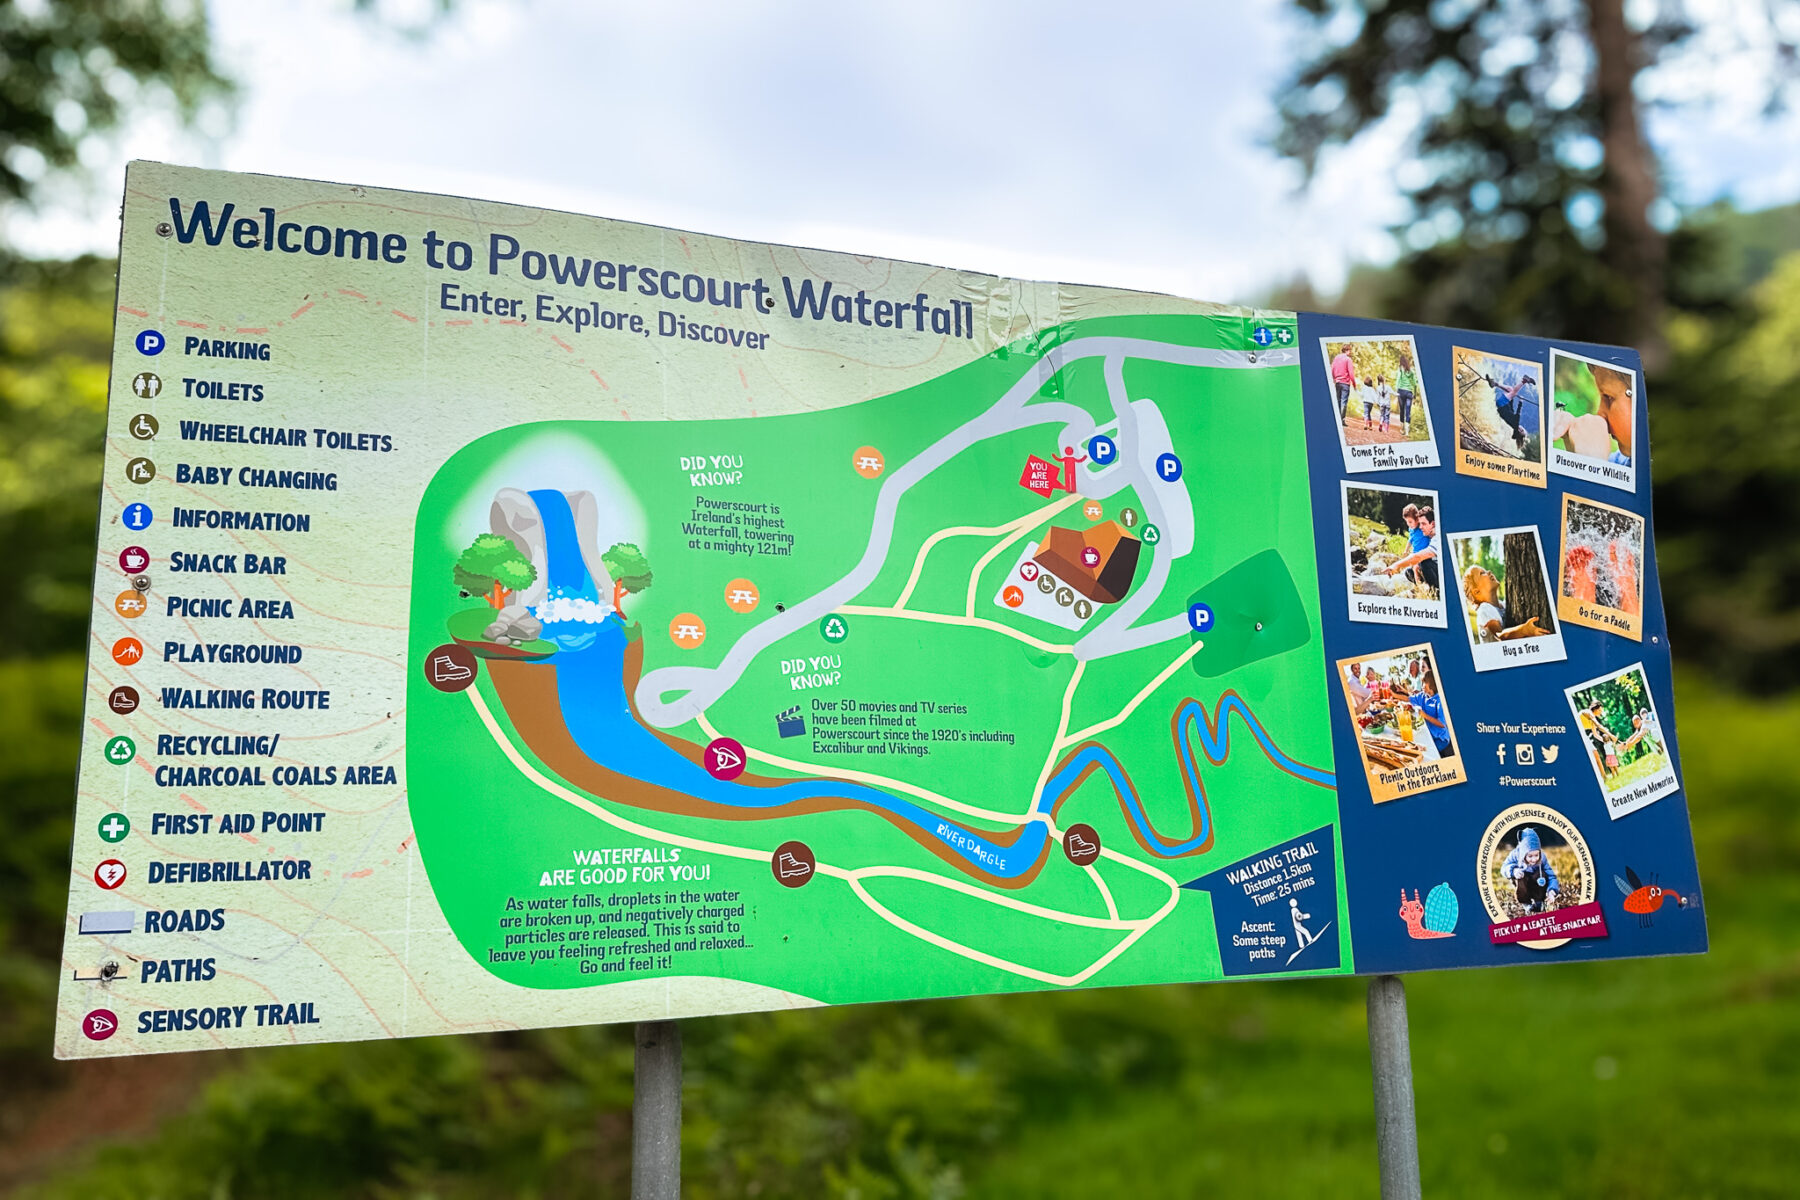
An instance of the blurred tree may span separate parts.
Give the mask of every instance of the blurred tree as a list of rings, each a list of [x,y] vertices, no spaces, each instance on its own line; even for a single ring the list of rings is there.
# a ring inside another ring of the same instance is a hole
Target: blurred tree
[[[65,0],[35,4],[0,0],[0,204],[29,200],[50,173],[81,166],[85,146],[118,127],[127,115],[159,103],[172,104],[182,121],[191,122],[207,103],[229,100],[234,87],[214,62],[205,5],[174,0]]]
[[[1365,131],[1390,120],[1410,122],[1414,158],[1400,180],[1414,212],[1396,232],[1404,252],[1385,305],[1393,317],[1636,345],[1653,374],[1664,365],[1663,313],[1671,285],[1671,256],[1680,261],[1688,245],[1665,235],[1675,213],[1661,196],[1656,162],[1642,132],[1636,87],[1644,70],[1686,55],[1720,54],[1720,37],[1759,56],[1770,104],[1779,105],[1800,64],[1800,27],[1792,0],[1736,6],[1703,31],[1671,0],[1646,6],[1647,20],[1630,21],[1621,0],[1293,0],[1310,21],[1305,63],[1280,92],[1277,149],[1301,162],[1310,177],[1328,147],[1350,144]]]

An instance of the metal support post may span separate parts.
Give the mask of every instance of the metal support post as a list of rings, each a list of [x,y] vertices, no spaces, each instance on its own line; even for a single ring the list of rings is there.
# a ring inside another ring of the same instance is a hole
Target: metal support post
[[[682,1069],[682,1042],[678,1023],[674,1021],[639,1022],[635,1028],[632,1165],[631,1200],[679,1200]]]
[[[1368,1028],[1372,1063],[1381,1200],[1421,1200],[1421,1185],[1405,991],[1400,977],[1385,974],[1370,979],[1367,1004]]]

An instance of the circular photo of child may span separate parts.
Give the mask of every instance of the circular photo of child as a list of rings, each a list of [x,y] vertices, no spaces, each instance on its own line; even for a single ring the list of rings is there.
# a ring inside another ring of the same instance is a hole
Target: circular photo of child
[[[1596,888],[1592,855],[1583,836],[1560,812],[1538,805],[1520,805],[1501,813],[1489,826],[1483,838],[1477,866],[1480,889],[1486,909],[1495,924],[1535,916],[1594,901]],[[1565,944],[1569,938],[1521,942],[1534,949],[1550,949]]]

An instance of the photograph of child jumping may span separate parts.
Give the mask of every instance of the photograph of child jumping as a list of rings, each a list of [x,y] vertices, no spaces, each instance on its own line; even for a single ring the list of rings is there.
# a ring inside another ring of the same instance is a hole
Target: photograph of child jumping
[[[1438,466],[1438,461],[1414,338],[1407,336],[1378,335],[1320,339],[1328,388],[1347,471]]]
[[[1454,534],[1450,539],[1452,562],[1462,599],[1463,628],[1470,644],[1475,670],[1484,671],[1566,660],[1566,651],[1552,600],[1541,545],[1534,525]]]
[[[1436,492],[1344,482],[1342,486],[1347,558],[1346,564],[1350,620],[1376,623],[1447,626]]]
[[[1550,468],[1557,473],[1590,480],[1628,491],[1635,491],[1634,452],[1637,372],[1558,349],[1551,349],[1552,410],[1550,430],[1552,441]]]
[[[1576,725],[1611,815],[1615,820],[1679,789],[1658,714],[1640,663],[1566,690]]]
[[[1463,347],[1452,348],[1457,442],[1456,470],[1463,473],[1540,488],[1548,486],[1541,392],[1543,364]]]

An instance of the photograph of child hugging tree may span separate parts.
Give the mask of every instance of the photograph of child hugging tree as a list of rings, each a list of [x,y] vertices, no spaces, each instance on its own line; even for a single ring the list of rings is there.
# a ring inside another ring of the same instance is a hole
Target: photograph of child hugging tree
[[[1461,617],[1477,672],[1566,659],[1566,655],[1535,527],[1525,527],[1454,534],[1450,539],[1453,565],[1462,599]]]
[[[1547,825],[1527,823],[1507,832],[1494,847],[1490,857],[1490,888],[1509,920],[1553,910],[1580,902],[1584,884],[1580,857],[1562,836]]]

